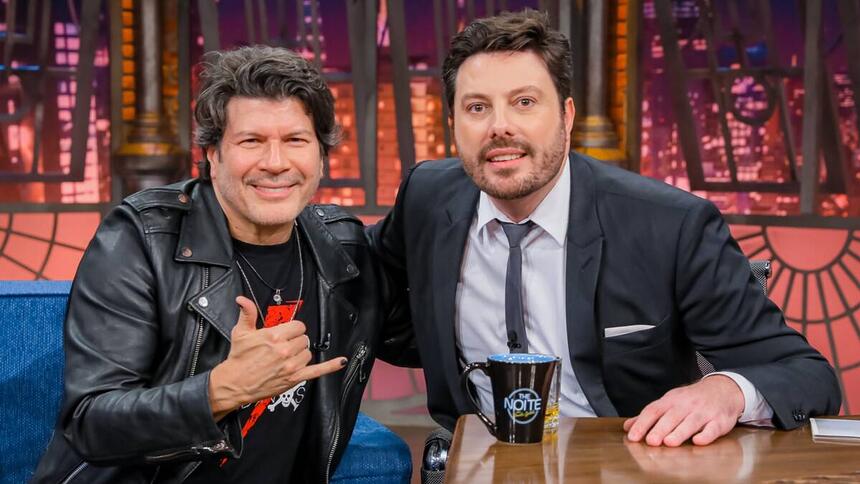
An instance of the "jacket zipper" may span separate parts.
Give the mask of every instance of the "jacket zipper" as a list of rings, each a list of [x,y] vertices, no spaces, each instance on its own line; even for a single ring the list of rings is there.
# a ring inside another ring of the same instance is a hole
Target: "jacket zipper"
[[[203,315],[198,314],[196,322],[195,344],[188,376],[189,378],[195,374],[197,367],[200,352],[202,347],[204,331]],[[209,284],[209,267],[203,267],[203,279],[201,285],[201,292],[207,288]],[[184,481],[189,476],[199,467],[200,462],[197,462],[190,470],[182,480]],[[158,456],[161,457],[170,457],[168,456]]]
[[[181,449],[155,456],[151,456],[146,458],[147,463],[155,463],[186,455],[199,455],[203,451],[214,453],[226,450],[227,446],[225,440],[216,441],[214,445],[207,445],[196,447],[192,447],[190,449]]]
[[[85,461],[77,466],[60,484],[67,484],[71,482],[76,476],[82,472],[85,467],[89,464]]]
[[[335,432],[332,447],[331,447],[326,468],[326,483],[330,482],[331,466],[338,444],[340,436],[340,420],[343,407],[350,388],[358,371],[361,367],[367,354],[367,346],[362,342],[351,361],[346,374],[342,390],[341,397],[336,418]]]
[[[204,330],[203,315],[198,314],[197,320],[194,350],[192,356],[191,365],[188,376],[189,378],[195,374],[200,352],[202,347]],[[203,267],[203,276],[201,292],[207,288],[209,283],[209,267]]]

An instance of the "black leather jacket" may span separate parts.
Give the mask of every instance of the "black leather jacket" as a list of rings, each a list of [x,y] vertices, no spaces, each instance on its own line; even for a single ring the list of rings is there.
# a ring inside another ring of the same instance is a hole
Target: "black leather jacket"
[[[59,483],[132,482],[182,482],[205,456],[241,453],[242,440],[236,411],[216,424],[208,403],[208,381],[210,370],[228,356],[231,329],[239,317],[235,297],[243,292],[225,218],[209,183],[193,180],[165,187],[149,189],[128,197],[105,218],[81,261],[71,292],[65,330],[65,397],[54,436],[40,462],[32,482]],[[395,306],[386,299],[385,280],[370,255],[360,221],[336,206],[309,206],[298,216],[302,239],[311,249],[316,266],[320,306],[320,340],[313,343],[319,361],[341,356],[350,358],[346,369],[320,378],[314,383],[311,418],[302,440],[309,457],[296,465],[310,482],[329,480],[351,435],[364,388],[383,337],[381,328]],[[392,349],[400,346],[392,326],[385,340]],[[385,359],[397,362],[394,354]]]

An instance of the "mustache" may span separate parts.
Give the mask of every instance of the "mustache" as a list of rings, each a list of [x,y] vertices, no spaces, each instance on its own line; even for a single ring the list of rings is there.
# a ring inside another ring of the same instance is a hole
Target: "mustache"
[[[534,157],[534,149],[529,143],[511,138],[498,138],[493,140],[492,140],[481,148],[478,156],[480,161],[484,161],[487,159],[487,155],[491,150],[503,148],[515,148],[524,151],[527,156]]]
[[[291,171],[281,173],[277,175],[255,175],[249,176],[244,179],[244,183],[247,185],[256,185],[260,184],[273,185],[285,185],[289,186],[298,184],[304,181],[305,177],[297,171],[291,170]]]

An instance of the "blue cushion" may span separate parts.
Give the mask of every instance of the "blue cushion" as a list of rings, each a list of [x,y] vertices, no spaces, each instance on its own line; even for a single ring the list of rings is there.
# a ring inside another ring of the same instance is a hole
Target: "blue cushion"
[[[63,365],[62,330],[70,284],[66,281],[0,281],[0,413],[4,421],[0,428],[0,484],[17,484],[26,481],[32,473],[51,436],[62,395],[62,371]],[[411,458],[409,450],[404,441],[388,429],[364,414],[359,414],[354,432],[339,466],[332,477],[333,482],[348,483],[408,483],[411,475]]]
[[[51,435],[62,395],[62,325],[70,286],[70,282],[14,282],[0,281],[0,415],[4,416],[0,430],[0,483],[24,483],[33,470]]]

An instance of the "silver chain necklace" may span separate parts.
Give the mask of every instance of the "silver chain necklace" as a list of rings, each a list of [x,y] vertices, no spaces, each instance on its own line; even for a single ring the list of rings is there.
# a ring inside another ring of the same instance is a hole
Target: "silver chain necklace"
[[[301,300],[303,289],[304,276],[303,265],[302,250],[297,222],[294,222],[294,231],[296,238],[300,275],[300,279],[298,295],[296,301],[297,306],[293,312],[288,322],[292,321],[298,311],[298,305]],[[236,252],[255,275],[265,286],[274,291],[273,300],[278,306],[282,303],[283,299],[280,293],[285,288],[275,288],[268,284],[245,256],[237,250]],[[257,309],[260,318],[265,325],[265,319],[260,305],[257,299],[246,274],[238,259],[235,260],[238,269],[247,287]]]

